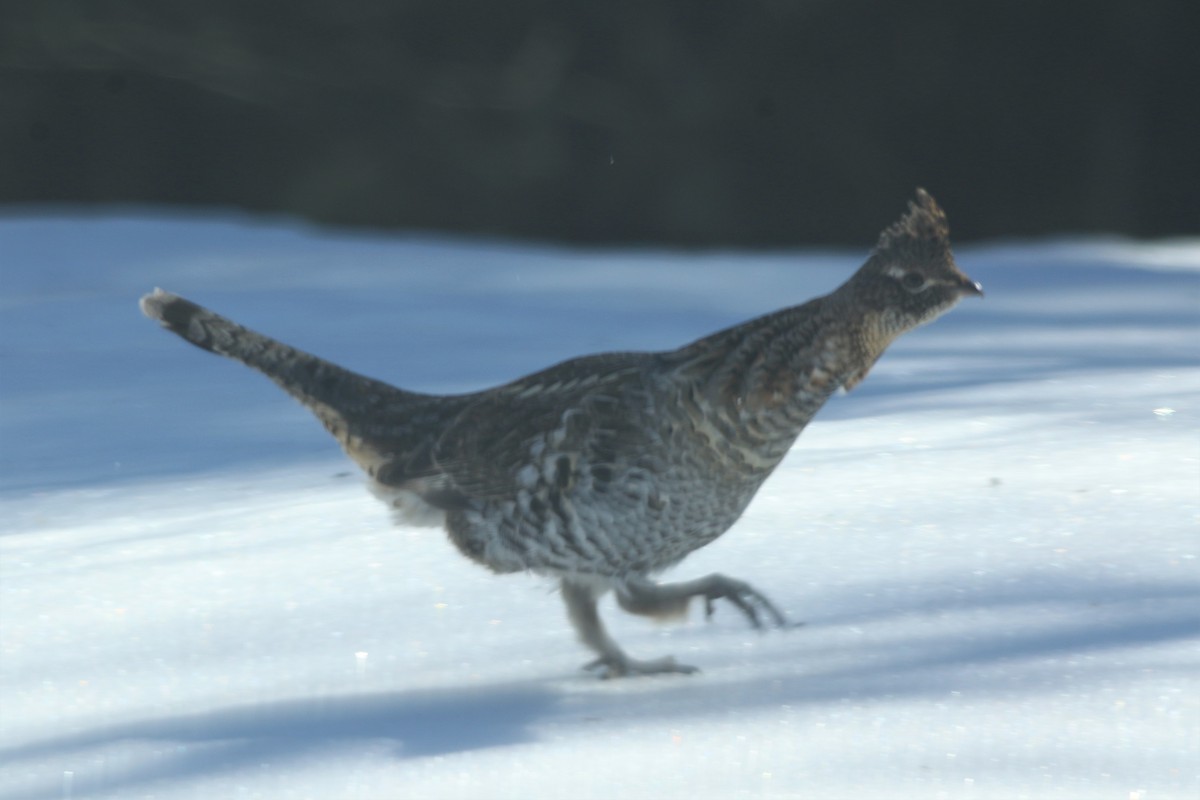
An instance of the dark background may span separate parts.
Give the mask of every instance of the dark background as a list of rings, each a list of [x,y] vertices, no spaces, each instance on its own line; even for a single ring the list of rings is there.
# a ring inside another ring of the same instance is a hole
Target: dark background
[[[1200,232],[1200,3],[1084,0],[841,0],[688,2],[479,0],[260,3],[243,0],[33,0],[0,9],[0,204],[152,204],[283,213],[326,224],[447,231],[576,242],[759,246],[870,242],[920,184],[943,201],[960,240],[1087,232],[1159,236]]]

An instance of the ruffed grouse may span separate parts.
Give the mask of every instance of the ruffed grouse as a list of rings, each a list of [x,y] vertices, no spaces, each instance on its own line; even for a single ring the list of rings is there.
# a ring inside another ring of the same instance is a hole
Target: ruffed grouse
[[[576,358],[496,388],[464,395],[438,396],[411,392],[362,376],[259,334],[177,296],[158,289],[140,300],[143,312],[196,346],[232,358],[262,372],[313,412],[371,479],[373,490],[393,508],[400,523],[442,524],[463,554],[499,573],[527,571],[558,578],[570,620],[604,675],[695,671],[669,657],[646,661],[630,658],[607,634],[597,614],[597,599],[611,589],[625,611],[654,616],[680,615],[693,597],[731,601],[754,624],[786,624],[784,616],[766,597],[746,583],[717,574],[686,582],[661,584],[652,579],[731,527],[816,412],[835,391],[856,386],[895,337],[949,310],[963,295],[981,295],[981,288],[954,265],[944,212],[920,189],[905,216],[884,231],[866,263],[835,292],[710,335],[674,351],[610,353]]]

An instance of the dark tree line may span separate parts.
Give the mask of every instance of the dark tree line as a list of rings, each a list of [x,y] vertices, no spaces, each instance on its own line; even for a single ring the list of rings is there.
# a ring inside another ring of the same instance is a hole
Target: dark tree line
[[[298,215],[323,223],[467,232],[583,242],[761,246],[867,242],[921,184],[948,207],[959,239],[1099,231],[1148,236],[1195,233],[1200,229],[1200,48],[1200,5],[1184,2],[1085,0],[841,0],[535,2],[530,0],[292,2],[81,0],[41,0],[0,10],[0,203],[147,204],[236,208]]]

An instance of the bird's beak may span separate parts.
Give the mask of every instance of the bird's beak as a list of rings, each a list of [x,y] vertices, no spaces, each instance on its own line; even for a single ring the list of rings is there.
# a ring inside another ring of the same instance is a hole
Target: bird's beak
[[[964,275],[962,278],[958,288],[963,296],[975,296],[982,297],[984,294],[981,284],[972,280]]]

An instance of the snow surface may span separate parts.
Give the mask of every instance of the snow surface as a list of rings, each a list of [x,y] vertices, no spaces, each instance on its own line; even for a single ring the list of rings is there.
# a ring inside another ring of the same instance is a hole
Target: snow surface
[[[1200,241],[1091,240],[960,248],[959,262],[989,293],[897,343],[858,390],[832,400],[731,532],[671,573],[682,578],[719,570],[754,582],[805,627],[757,634],[728,606],[707,624],[697,608],[683,626],[663,627],[602,607],[617,639],[635,656],[674,654],[703,673],[606,682],[589,677],[552,585],[532,576],[493,576],[465,561],[437,530],[395,528],[318,424],[260,375],[192,349],[140,316],[135,300],[157,284],[349,367],[421,391],[479,389],[587,351],[672,347],[720,327],[832,289],[860,263],[862,252],[732,253],[601,252],[434,239],[351,236],[239,219],[8,216],[0,234],[0,798],[1005,798],[1196,799],[1200,778]]]

